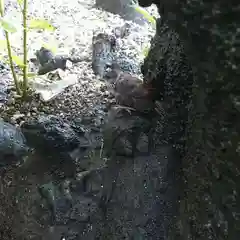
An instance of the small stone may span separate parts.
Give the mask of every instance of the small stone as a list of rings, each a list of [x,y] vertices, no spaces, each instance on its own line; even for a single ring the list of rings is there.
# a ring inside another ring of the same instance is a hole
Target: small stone
[[[103,95],[103,97],[109,97],[110,94],[109,91],[105,91]]]
[[[16,102],[15,101],[14,97],[10,97],[7,102],[7,105],[12,105]]]
[[[38,112],[38,111],[37,107],[33,107],[32,110],[32,111],[37,112]]]
[[[23,119],[21,122],[20,120],[19,127],[21,127],[25,122]]]
[[[107,88],[107,86],[105,85],[101,85],[100,87],[100,91],[103,92],[105,92]]]
[[[24,117],[26,115],[19,113],[21,112],[18,112],[14,114],[11,118],[12,121],[16,123],[16,119],[17,120]]]

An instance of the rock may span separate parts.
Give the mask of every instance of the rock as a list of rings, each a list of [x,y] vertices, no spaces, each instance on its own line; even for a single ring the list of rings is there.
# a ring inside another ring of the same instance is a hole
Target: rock
[[[45,153],[49,156],[58,156],[62,155],[66,158],[71,158],[71,152],[79,148],[89,146],[88,141],[84,136],[84,131],[80,128],[75,130],[71,124],[71,123],[67,121],[52,115],[46,116],[43,115],[38,117],[37,119],[31,119],[25,122],[22,126],[22,130],[29,144],[41,153]]]
[[[102,146],[102,134],[98,129],[94,129],[89,125],[86,126],[78,121],[71,121],[64,120],[59,117],[51,115],[46,116],[42,115],[35,119],[30,119],[22,124],[22,130],[30,146],[34,148],[37,153],[48,166],[51,170],[54,178],[58,179],[64,177],[74,177],[78,170],[84,171],[99,165],[104,165],[104,160],[99,156]]]
[[[69,56],[70,55],[57,55],[55,56],[52,51],[43,47],[41,47],[40,50],[36,51],[36,55],[37,59],[33,58],[31,60],[32,63],[37,64],[39,63],[40,65],[38,72],[39,75],[43,75],[47,73],[51,72],[57,69],[66,70],[67,68],[71,68],[73,63],[77,63],[86,60],[86,57],[81,57],[81,58]]]
[[[29,149],[27,145],[26,146],[26,141],[24,136],[21,131],[14,126],[1,120],[0,121],[0,166],[2,167],[17,163],[22,161],[23,157],[27,155]]]
[[[60,231],[62,236],[64,236],[68,239],[71,237],[73,232],[77,235],[80,235],[85,230],[85,227],[89,225],[89,220],[93,215],[97,215],[101,219],[101,212],[98,211],[102,197],[103,191],[104,180],[105,168],[89,171],[83,172],[79,175],[77,179],[73,180],[66,184],[62,183],[59,186],[51,182],[43,185],[39,188],[42,198],[46,200],[47,207],[51,213],[53,222],[54,225],[61,226],[61,229],[57,228],[52,229],[52,234]]]
[[[152,0],[138,0],[139,5],[143,7],[148,7],[155,3],[158,3],[156,1]]]
[[[19,112],[20,113],[16,113],[11,117],[11,121],[15,122],[20,119],[21,120],[25,115],[26,114],[22,114]]]
[[[179,35],[166,24],[162,19],[157,19],[157,30],[156,34],[152,40],[152,45],[142,67],[142,71],[144,75],[144,84],[150,84],[154,90],[154,99],[163,102],[165,115],[164,120],[164,138],[181,152],[184,150],[184,141],[182,138],[184,134],[189,112],[188,107],[190,103],[193,80],[192,69],[189,61],[184,51],[184,48],[181,42]],[[162,39],[169,39],[164,42]],[[157,55],[155,51],[159,51]],[[173,52],[173,54],[169,54],[169,52]]]
[[[92,66],[93,72],[101,77],[105,75],[107,67],[112,64],[113,58],[113,53],[115,45],[115,38],[109,35],[102,33],[100,33],[95,36],[93,36],[92,41]]]
[[[36,55],[37,59],[31,59],[32,62],[35,62],[40,64],[38,72],[39,75],[43,75],[50,72],[55,70],[59,68],[59,69],[66,70],[66,68],[67,58],[62,56],[55,56],[52,52],[52,51],[43,47],[41,47],[40,50],[36,51]]]
[[[131,26],[129,23],[125,23],[124,25],[120,27],[116,27],[113,31],[113,35],[114,34],[116,38],[123,38],[129,35],[130,30]]]
[[[36,50],[36,55],[37,59],[41,66],[43,66],[49,62],[50,61],[54,59],[54,55],[50,50],[43,47],[41,47],[41,49],[37,51]]]
[[[127,157],[132,156],[136,153],[139,142],[145,143],[140,151],[144,151],[149,152],[149,141],[145,139],[147,138],[150,133],[151,127],[151,122],[147,119],[142,118],[138,116],[138,114],[130,109],[122,107],[118,107],[116,106],[111,109],[105,125],[104,132],[104,141],[105,151],[111,156],[113,153],[118,155]]]
[[[62,186],[57,185],[52,183],[53,182],[49,182],[49,183],[42,185],[39,189],[41,195],[46,201],[48,205],[48,207],[51,212],[53,221],[52,224],[62,225],[66,225],[69,221],[73,220],[74,215],[73,211],[76,210],[74,201],[76,200],[71,198],[71,194],[69,191],[67,195],[63,190]],[[84,214],[82,211],[79,211],[79,214]],[[85,202],[85,198],[84,200],[81,202]],[[84,211],[88,211],[85,208]]]

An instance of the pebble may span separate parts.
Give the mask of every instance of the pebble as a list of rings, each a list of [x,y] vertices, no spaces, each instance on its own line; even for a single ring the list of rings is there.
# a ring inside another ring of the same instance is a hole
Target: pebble
[[[24,117],[25,115],[18,112],[14,114],[11,118],[11,119],[15,124],[16,120],[17,120]]]
[[[14,105],[15,104],[15,100],[14,97],[10,97],[7,102],[7,105]]]
[[[37,107],[33,107],[32,110],[33,112],[37,112],[38,111]]]

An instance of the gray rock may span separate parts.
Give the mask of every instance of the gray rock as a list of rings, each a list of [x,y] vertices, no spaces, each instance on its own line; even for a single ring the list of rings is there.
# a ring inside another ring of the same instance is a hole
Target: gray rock
[[[56,150],[61,151],[71,151],[78,147],[81,143],[80,139],[78,135],[72,127],[70,123],[64,120],[53,115],[47,116],[40,116],[36,119],[30,119],[22,125],[22,130],[27,140],[33,147],[51,149],[52,151]],[[84,135],[84,132],[81,133]],[[50,152],[47,154],[51,154]]]
[[[24,136],[21,131],[14,126],[1,120],[0,121],[0,166],[6,166],[20,161],[24,159],[22,158],[27,155],[29,149],[26,144],[26,140]]]
[[[75,163],[79,156],[75,154],[91,146],[81,126],[73,124],[67,121],[53,115],[45,116],[39,116],[39,117],[36,119],[30,119],[22,124],[22,130],[30,146],[34,148],[40,155],[50,158],[59,163],[63,160],[64,162]],[[60,167],[63,168],[63,166]]]
[[[121,156],[127,156],[125,157],[133,156],[138,148],[140,141],[142,146],[142,150],[149,151],[148,145],[149,141],[145,139],[145,135],[149,135],[151,130],[151,121],[140,117],[136,113],[136,112],[128,108],[121,107],[116,106],[110,110],[108,118],[105,125],[104,132],[104,141],[105,151],[110,155],[114,153]],[[147,146],[143,146],[143,143],[147,144]]]
[[[92,41],[92,49],[93,47],[92,54],[92,66],[93,72],[101,77],[105,75],[107,67],[112,64],[113,58],[113,53],[115,45],[115,37],[109,35],[104,33],[100,33],[95,36],[93,36]]]

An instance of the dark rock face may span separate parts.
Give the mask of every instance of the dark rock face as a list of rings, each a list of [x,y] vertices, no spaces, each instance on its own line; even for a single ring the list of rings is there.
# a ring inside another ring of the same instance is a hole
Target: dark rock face
[[[172,239],[238,239],[240,222],[238,216],[240,211],[239,198],[240,191],[238,183],[240,179],[238,173],[240,168],[239,155],[240,128],[238,123],[240,119],[239,104],[239,71],[237,67],[239,63],[238,48],[238,43],[240,23],[237,16],[239,12],[239,4],[222,0],[209,2],[203,1],[157,1],[138,0],[144,6],[154,3],[158,6],[162,23],[158,29],[151,49],[143,67],[143,71],[145,75],[145,81],[152,81],[156,85],[162,83],[158,88],[164,102],[172,100],[179,107],[171,110],[166,117],[171,119],[171,112],[176,114],[175,126],[179,126],[188,118],[188,124],[184,123],[186,130],[180,132],[186,140],[185,144],[185,152],[182,159],[183,167],[183,176],[185,180],[184,189],[180,209],[181,213],[178,220],[179,232],[175,231]],[[188,57],[193,72],[189,71],[189,76],[193,75],[192,99],[186,112],[185,83],[178,75],[174,78],[174,72],[188,72],[187,68],[183,71],[183,65],[179,64],[179,55],[176,46],[181,42],[183,47],[182,52]],[[172,69],[178,69],[172,72],[172,78],[168,73],[169,59],[172,59],[171,63]],[[167,81],[173,84],[170,88],[166,87]],[[174,100],[179,96],[183,103]],[[169,50],[167,55],[155,54],[165,52]],[[171,93],[172,86],[176,89]],[[184,87],[177,88],[182,83]],[[186,113],[185,118],[180,117]],[[167,49],[164,44],[168,44]]]
[[[18,129],[14,126],[1,120],[0,121],[0,166],[2,167],[7,166],[20,161],[23,160],[22,158],[27,155],[29,149],[26,144],[26,140],[24,136],[19,129]]]
[[[166,141],[174,145],[182,152],[184,149],[184,141],[182,138],[184,134],[188,117],[188,111],[193,81],[192,70],[188,60],[184,51],[184,49],[178,34],[167,26],[161,19],[157,19],[157,31],[155,36],[152,40],[152,44],[148,55],[142,67],[142,71],[144,75],[144,82],[152,85],[153,88],[158,90],[154,97],[156,99],[164,102],[166,116],[164,120],[164,133]]]
[[[22,130],[28,141],[30,145],[38,149],[50,151],[48,154],[55,151],[62,152],[68,152],[72,151],[78,147],[80,143],[79,137],[69,123],[65,121],[54,116],[48,115],[50,116],[41,116],[37,119],[33,119],[26,122],[22,125]]]
[[[86,153],[91,147],[90,140],[85,134],[84,130],[81,125],[75,125],[75,124],[54,116],[48,115],[50,116],[41,116],[37,119],[31,119],[22,125],[22,130],[27,140],[27,142],[42,158],[44,162],[48,163],[49,167],[53,172],[60,171],[60,173],[56,173],[64,176],[73,177],[76,171],[77,165],[81,160]]]

